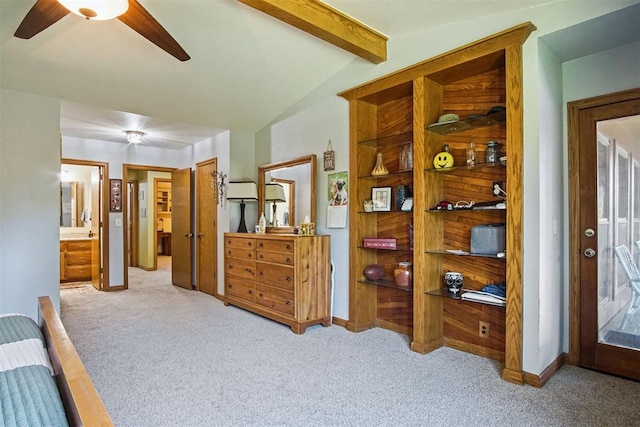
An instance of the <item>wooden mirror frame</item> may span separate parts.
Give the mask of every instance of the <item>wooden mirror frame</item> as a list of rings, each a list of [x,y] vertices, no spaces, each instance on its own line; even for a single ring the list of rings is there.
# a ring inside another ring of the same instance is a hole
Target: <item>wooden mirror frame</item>
[[[258,202],[259,210],[262,210],[265,205],[265,197],[264,190],[266,182],[266,173],[279,169],[309,164],[310,170],[309,175],[310,195],[310,221],[316,224],[316,154],[309,155],[286,161],[259,166],[258,181]],[[285,234],[294,232],[295,224],[284,227],[267,227],[267,233],[280,233]],[[301,218],[294,218],[297,223],[301,223]]]

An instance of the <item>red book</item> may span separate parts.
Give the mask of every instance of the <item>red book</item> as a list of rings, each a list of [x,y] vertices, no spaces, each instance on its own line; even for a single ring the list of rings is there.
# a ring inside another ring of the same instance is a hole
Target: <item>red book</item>
[[[363,238],[363,247],[368,248],[391,249],[396,249],[397,239],[393,238]]]

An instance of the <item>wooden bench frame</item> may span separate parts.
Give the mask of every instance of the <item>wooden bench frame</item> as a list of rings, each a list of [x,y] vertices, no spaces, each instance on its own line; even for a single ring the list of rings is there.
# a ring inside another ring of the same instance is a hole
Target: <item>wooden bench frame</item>
[[[39,313],[39,324],[45,338],[47,348],[67,416],[68,421],[71,426],[114,426],[112,421],[79,356],[76,351],[52,303],[50,297],[41,295],[38,299]]]

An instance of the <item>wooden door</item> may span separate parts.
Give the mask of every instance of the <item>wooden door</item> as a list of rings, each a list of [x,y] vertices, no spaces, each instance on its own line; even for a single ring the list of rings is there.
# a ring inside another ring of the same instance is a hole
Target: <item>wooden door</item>
[[[172,260],[172,284],[188,289],[193,289],[192,272],[192,245],[193,235],[191,218],[192,210],[192,185],[191,168],[173,171],[171,180],[172,196],[172,219],[171,248]]]
[[[571,252],[573,308],[577,316],[572,316],[572,348],[578,353],[570,355],[572,360],[584,367],[640,380],[640,313],[636,313],[638,327],[625,325],[622,320],[631,299],[631,290],[613,250],[613,246],[624,245],[632,247],[635,234],[633,213],[640,205],[639,183],[633,183],[631,165],[640,159],[639,134],[628,139],[608,137],[605,129],[621,119],[629,119],[640,114],[640,90],[635,90],[569,103],[569,150],[572,161],[569,168],[570,183]]]
[[[196,265],[196,289],[213,296],[217,296],[217,201],[215,183],[215,178],[217,170],[217,159],[212,159],[196,164]]]

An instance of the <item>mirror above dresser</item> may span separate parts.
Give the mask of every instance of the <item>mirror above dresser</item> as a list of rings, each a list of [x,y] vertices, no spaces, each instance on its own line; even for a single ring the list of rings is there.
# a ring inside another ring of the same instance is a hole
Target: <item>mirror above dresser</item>
[[[267,233],[293,233],[295,227],[304,221],[307,216],[310,222],[316,223],[316,155],[312,154],[291,160],[259,166],[258,183],[258,198],[259,214],[264,213],[267,223]]]

